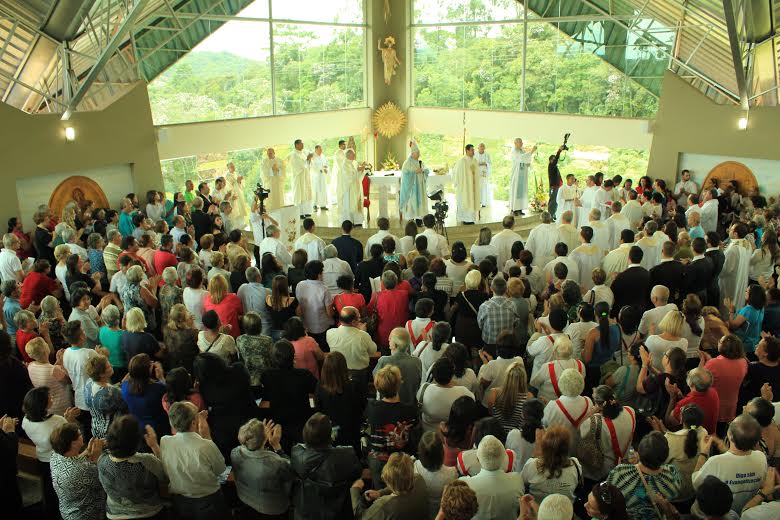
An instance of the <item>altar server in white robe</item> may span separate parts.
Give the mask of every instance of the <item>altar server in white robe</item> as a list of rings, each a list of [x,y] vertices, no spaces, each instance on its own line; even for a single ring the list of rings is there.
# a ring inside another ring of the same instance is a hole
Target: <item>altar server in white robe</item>
[[[703,194],[703,203],[701,207],[701,217],[700,224],[705,232],[717,231],[718,217],[718,209],[719,203],[717,199],[718,195],[718,191],[715,188],[710,190],[706,190]]]
[[[492,170],[492,159],[487,151],[484,143],[479,143],[475,157],[477,161],[480,173],[481,181],[481,207],[486,207],[491,201],[491,188],[490,181]]]
[[[415,219],[420,219],[428,213],[428,199],[426,190],[428,171],[420,160],[420,150],[416,143],[413,142],[410,149],[410,154],[402,166],[399,196],[399,205],[400,211],[404,220]]]
[[[728,316],[728,310],[722,302],[728,297],[733,303],[736,310],[740,310],[745,304],[745,293],[748,283],[750,260],[753,248],[745,237],[749,231],[746,224],[740,223],[731,226],[729,233],[730,241],[724,252],[724,264],[719,277],[719,282],[721,302],[720,309],[724,316]]]
[[[464,151],[465,155],[456,162],[453,168],[453,183],[456,190],[457,220],[466,224],[472,224],[479,219],[481,190],[481,177],[477,160],[474,158],[475,152],[473,145],[467,144]]]
[[[566,177],[566,183],[558,190],[557,199],[557,203],[556,220],[560,221],[562,213],[568,210],[571,211],[576,215],[576,210],[575,201],[579,195],[579,191],[576,178],[573,174],[568,174]]]
[[[637,192],[632,190],[628,194],[628,199],[624,207],[622,208],[621,213],[627,218],[632,230],[636,231],[639,230],[643,219],[643,212],[642,207],[639,201]]]
[[[250,210],[244,192],[244,177],[237,173],[233,162],[227,163],[227,170],[225,174],[226,188],[231,195],[230,201],[232,205],[231,219],[234,223],[233,226],[239,229],[243,229],[247,226]]]
[[[522,237],[513,230],[515,223],[515,218],[511,214],[503,218],[502,223],[503,229],[492,237],[490,244],[496,248],[498,252],[498,266],[504,266],[507,261],[511,259],[511,249],[515,242],[519,241],[523,242]]]
[[[592,270],[600,266],[605,254],[601,248],[591,242],[593,235],[593,229],[589,226],[583,226],[580,230],[581,245],[572,251],[569,255],[578,265],[579,273],[579,283],[582,289],[590,290],[594,285],[592,278]]]
[[[543,269],[556,255],[555,250],[555,246],[558,242],[557,226],[552,221],[551,215],[547,211],[541,213],[541,223],[535,226],[530,232],[526,247],[533,255],[534,260],[533,264]]]
[[[580,243],[579,233],[576,227],[572,224],[573,212],[569,210],[562,212],[560,220],[560,224],[558,225],[556,242],[562,242],[567,245],[569,252],[573,251]]]
[[[610,286],[616,275],[626,270],[629,264],[629,251],[634,245],[634,230],[626,229],[621,232],[619,238],[619,243],[618,247],[607,254],[602,261],[602,268],[607,275],[605,284]]]
[[[590,242],[602,250],[605,256],[611,249],[611,238],[609,225],[604,221],[601,220],[602,215],[599,209],[594,207],[591,211],[589,226],[593,231],[593,236]]]
[[[293,248],[294,250],[303,249],[307,252],[308,261],[318,260],[322,262],[325,258],[324,254],[325,242],[315,234],[316,228],[314,220],[310,218],[305,218],[302,223],[304,230],[304,234],[299,237],[295,242]]]
[[[655,221],[648,221],[643,230],[643,237],[636,242],[636,245],[642,249],[643,255],[640,265],[649,271],[651,269],[660,263],[660,255],[662,243],[654,236],[658,228]]]
[[[339,175],[337,187],[337,192],[340,221],[349,220],[356,225],[362,225],[363,221],[363,199],[362,182],[364,174],[362,168],[357,167],[355,161],[356,155],[354,150],[348,149],[346,152],[346,158],[339,171]]]
[[[614,201],[612,207],[612,214],[606,221],[610,230],[610,250],[617,248],[620,242],[620,237],[623,230],[628,229],[633,229],[627,217],[622,212],[623,207],[621,201]]]
[[[690,195],[698,193],[698,186],[695,182],[691,180],[691,175],[689,170],[686,169],[681,171],[681,180],[674,186],[673,194],[679,207],[688,208],[688,198]]]
[[[579,198],[578,211],[578,220],[577,227],[588,225],[590,212],[593,207],[595,194],[600,189],[595,183],[595,178],[590,174],[586,179],[586,186],[583,190]]]
[[[314,154],[311,161],[311,168],[312,188],[314,199],[314,209],[328,210],[328,195],[329,175],[327,157],[323,154],[322,145],[315,145]]]
[[[597,188],[594,193],[593,200],[592,209],[598,209],[600,213],[600,220],[605,221],[610,213],[612,202],[613,204],[613,182],[610,178],[603,181],[602,186]]]
[[[298,139],[294,142],[294,150],[288,157],[288,165],[293,182],[294,205],[298,206],[300,215],[307,217],[311,215],[313,211],[313,198],[310,171],[310,164],[313,157],[313,153],[304,151],[304,144],[302,140]]]
[[[537,146],[532,147],[530,151],[525,151],[523,147],[523,140],[517,137],[514,141],[514,147],[510,156],[512,163],[509,198],[509,207],[510,211],[517,215],[524,214],[522,211],[528,207],[528,187],[529,171]]]
[[[267,157],[262,160],[261,169],[263,187],[271,191],[265,203],[267,211],[273,211],[285,205],[284,189],[286,174],[286,165],[284,161],[276,157],[275,152],[273,148],[267,148],[266,153]]]

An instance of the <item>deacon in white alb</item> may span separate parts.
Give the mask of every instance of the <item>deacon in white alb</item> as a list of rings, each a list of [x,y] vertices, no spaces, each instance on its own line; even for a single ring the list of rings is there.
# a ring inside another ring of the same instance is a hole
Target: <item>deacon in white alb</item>
[[[594,200],[596,192],[600,189],[595,183],[595,176],[589,175],[586,179],[586,186],[579,198],[577,227],[588,225],[589,219],[590,211],[594,206]]]
[[[340,166],[337,187],[337,197],[340,217],[339,221],[350,220],[355,225],[362,225],[363,221],[363,199],[362,182],[364,174],[362,167],[358,168],[355,163],[356,154],[354,150],[348,149],[344,163]]]
[[[321,145],[315,145],[314,154],[311,161],[311,180],[314,199],[314,210],[318,209],[327,210],[328,202],[328,166],[327,159],[323,152]]]
[[[627,217],[622,212],[623,209],[621,201],[614,201],[612,207],[612,215],[608,218],[606,222],[610,230],[610,250],[617,248],[619,244],[622,231],[626,229],[633,229]]]
[[[638,199],[638,195],[636,191],[631,190],[628,194],[628,199],[625,205],[622,209],[621,212],[627,219],[632,230],[635,231],[639,230],[643,219],[643,212],[642,207]]]
[[[656,231],[658,230],[656,222],[651,220],[646,223],[643,232],[643,237],[636,241],[636,245],[642,249],[643,255],[641,262],[641,266],[648,270],[648,271],[660,263],[660,256],[661,244],[658,239],[654,236]]]
[[[453,169],[453,183],[456,189],[457,220],[466,224],[472,224],[479,219],[481,186],[480,185],[481,177],[479,172],[478,163],[474,157],[475,151],[473,145],[469,144],[465,146],[465,155],[458,160]]]
[[[560,224],[558,225],[557,232],[556,243],[561,242],[566,244],[569,252],[573,251],[580,243],[579,233],[576,227],[572,224],[573,212],[568,210],[561,213]]]
[[[601,266],[607,276],[605,284],[610,286],[616,275],[626,270],[629,264],[629,251],[634,245],[634,234],[633,230],[627,230],[627,233],[620,232],[618,247],[609,252],[604,258]]]
[[[581,245],[568,254],[578,265],[580,286],[586,290],[593,288],[594,284],[592,277],[593,269],[600,267],[602,261],[605,256],[604,251],[598,246],[592,243],[593,231],[589,226],[583,226],[580,230]]]
[[[273,148],[267,148],[266,153],[267,157],[263,159],[261,165],[262,183],[264,188],[270,190],[269,196],[265,202],[266,211],[273,211],[285,205],[284,189],[286,174],[286,165],[284,161],[276,157],[275,152]]]
[[[479,167],[481,179],[481,206],[485,207],[491,202],[491,190],[490,181],[492,169],[492,162],[489,154],[486,150],[485,143],[479,143],[475,157]]]
[[[541,214],[541,223],[535,226],[531,231],[528,239],[526,243],[526,249],[532,253],[534,259],[533,264],[540,268],[544,268],[550,260],[556,256],[555,251],[555,246],[558,242],[558,233],[555,223],[553,223],[551,215],[546,211]]]
[[[726,298],[730,299],[736,310],[741,309],[745,304],[745,292],[748,284],[749,266],[753,248],[745,237],[749,231],[745,223],[733,224],[729,231],[730,241],[724,252],[724,264],[719,277],[719,282],[721,302],[720,308],[723,316],[728,316],[728,309],[723,303]]]
[[[673,194],[679,207],[687,208],[688,204],[688,195],[698,194],[698,186],[695,182],[691,180],[691,175],[689,170],[686,169],[681,171],[681,180],[674,186]]]
[[[509,210],[515,214],[524,214],[523,210],[527,208],[528,204],[528,185],[529,171],[537,146],[532,147],[530,151],[526,152],[523,148],[523,140],[517,137],[514,141],[514,147],[511,153],[512,167],[511,174],[509,198]]]
[[[338,141],[338,146],[333,156],[332,166],[329,185],[329,199],[330,203],[336,202],[336,191],[339,171],[346,159],[346,141],[342,139]]]
[[[601,249],[605,256],[611,249],[611,242],[610,229],[607,223],[601,220],[602,216],[601,211],[597,208],[594,207],[591,211],[589,225],[594,233],[590,242]]]
[[[302,140],[296,139],[294,143],[294,150],[288,157],[288,162],[293,181],[293,185],[294,203],[298,208],[300,215],[306,217],[311,215],[313,211],[313,199],[311,183],[311,177],[309,173],[309,166],[314,153],[304,151],[304,144]]]

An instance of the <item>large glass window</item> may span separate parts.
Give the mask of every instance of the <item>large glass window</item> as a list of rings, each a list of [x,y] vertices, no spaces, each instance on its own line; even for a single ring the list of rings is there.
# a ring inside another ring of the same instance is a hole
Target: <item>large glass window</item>
[[[631,29],[594,11],[568,12],[562,2],[539,13],[533,10],[539,2],[525,2],[529,7],[527,25],[523,18],[522,6],[518,2],[501,0],[413,0],[413,103],[418,106],[548,112],[626,117],[653,117],[657,109],[657,95],[675,33],[653,21],[638,19],[630,23]],[[525,67],[523,63],[524,32],[527,36]]]
[[[363,0],[337,0],[330,2],[315,0],[257,0],[235,15],[235,19],[225,22],[223,16],[204,15],[201,20],[206,26],[208,36],[150,83],[149,93],[155,125],[263,116],[278,113],[296,113],[339,109],[365,106],[365,33]]]

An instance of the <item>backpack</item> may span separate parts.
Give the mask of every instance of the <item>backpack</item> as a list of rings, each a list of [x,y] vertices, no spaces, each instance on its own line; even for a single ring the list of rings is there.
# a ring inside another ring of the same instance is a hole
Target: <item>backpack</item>
[[[590,422],[590,434],[581,440],[577,445],[576,456],[583,467],[596,472],[600,471],[603,464],[603,453],[601,443],[601,435],[603,424],[601,415],[594,415],[589,418]]]

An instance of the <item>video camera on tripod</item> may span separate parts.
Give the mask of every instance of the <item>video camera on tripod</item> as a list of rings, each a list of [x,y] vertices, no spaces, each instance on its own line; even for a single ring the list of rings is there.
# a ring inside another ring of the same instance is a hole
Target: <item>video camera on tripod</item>
[[[255,190],[253,192],[259,201],[262,201],[268,198],[270,194],[271,190],[263,188],[261,184],[257,183],[256,186]]]
[[[435,225],[435,230],[446,237],[446,229],[444,223],[448,214],[449,206],[447,202],[444,198],[443,188],[437,187],[427,194],[429,199],[435,202],[432,207],[434,211]]]

